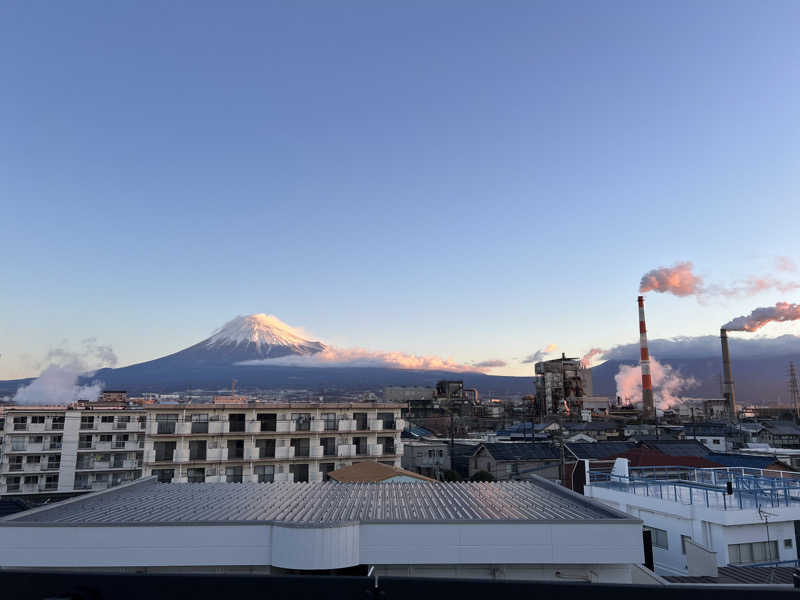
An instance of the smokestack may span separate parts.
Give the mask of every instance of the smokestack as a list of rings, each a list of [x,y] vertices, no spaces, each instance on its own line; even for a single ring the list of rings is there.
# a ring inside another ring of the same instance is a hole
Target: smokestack
[[[646,328],[644,310],[644,296],[638,296],[639,319],[640,335],[640,362],[642,377],[642,397],[643,403],[642,412],[644,420],[655,420],[655,411],[653,395],[648,346]]]
[[[736,408],[733,376],[730,361],[727,332],[725,328],[721,328],[720,333],[722,351],[723,371],[723,394],[727,404],[729,420],[732,422],[736,421]]]

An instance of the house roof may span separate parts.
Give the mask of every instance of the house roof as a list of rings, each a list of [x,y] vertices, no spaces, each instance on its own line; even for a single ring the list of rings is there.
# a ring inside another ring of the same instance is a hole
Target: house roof
[[[434,436],[433,432],[421,427],[414,425],[409,425],[402,433],[402,437],[416,438]]]
[[[329,472],[328,476],[332,479],[341,483],[370,482],[380,482],[385,481],[394,477],[403,476],[410,477],[422,481],[435,482],[435,480],[416,473],[377,462],[371,461],[364,461]]]
[[[743,454],[729,453],[716,453],[712,452],[706,458],[726,467],[739,467],[761,469],[767,468],[777,462],[774,456],[760,456]],[[780,470],[789,470],[787,466],[783,465]]]
[[[0,527],[37,523],[76,526],[91,524],[119,525],[247,523],[252,522],[284,523],[288,525],[317,525],[355,523],[514,522],[546,521],[589,522],[599,520],[632,521],[636,519],[540,478],[525,481],[437,483],[364,483],[344,484],[335,482],[297,483],[180,483],[158,484],[153,476],[129,484],[74,498],[0,519]]]
[[[710,451],[706,446],[695,440],[649,440],[641,443],[646,447],[657,450],[665,454],[676,456],[706,456]]]
[[[699,456],[677,456],[669,455],[654,449],[642,447],[638,447],[631,450],[616,457],[628,459],[631,467],[664,466],[682,466],[700,468],[715,468],[721,465]]]
[[[570,431],[607,431],[620,429],[617,424],[613,423],[598,421],[591,421],[593,422],[571,423],[565,426]]]
[[[635,442],[605,441],[600,441],[596,442],[587,442],[567,443],[566,447],[577,459],[606,459],[614,457],[635,447]]]
[[[539,460],[546,459],[560,459],[560,451],[553,445],[549,443],[507,443],[499,442],[497,443],[486,443],[482,444],[496,461],[506,461]]]
[[[772,434],[783,435],[800,435],[800,428],[788,421],[776,421],[772,422],[763,422],[763,427]]]

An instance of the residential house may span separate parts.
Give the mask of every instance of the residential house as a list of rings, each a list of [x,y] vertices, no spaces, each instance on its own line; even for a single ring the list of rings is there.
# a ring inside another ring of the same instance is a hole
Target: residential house
[[[549,479],[558,479],[561,454],[559,449],[555,445],[548,443],[499,442],[495,443],[483,443],[478,446],[470,458],[469,477],[480,471],[488,472],[497,480],[508,480],[517,478],[523,471],[527,473],[535,472],[542,477]]]

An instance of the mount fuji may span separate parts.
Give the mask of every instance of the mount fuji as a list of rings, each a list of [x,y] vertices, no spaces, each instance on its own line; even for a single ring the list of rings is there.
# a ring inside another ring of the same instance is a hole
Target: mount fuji
[[[533,393],[532,378],[522,377],[492,376],[477,371],[449,370],[445,361],[442,368],[394,368],[378,363],[374,366],[355,361],[345,365],[329,360],[334,350],[322,342],[309,339],[306,335],[272,315],[253,314],[236,317],[212,333],[210,337],[182,350],[160,358],[119,368],[105,368],[80,378],[80,384],[100,381],[106,389],[126,389],[129,393],[154,392],[164,393],[197,389],[216,390],[229,388],[233,379],[238,381],[237,389],[244,391],[262,389],[308,389],[313,391],[352,390],[375,390],[392,385],[433,385],[440,379],[463,379],[466,386],[478,388],[482,394]],[[30,383],[33,379],[0,381],[0,393],[14,393],[20,386]]]

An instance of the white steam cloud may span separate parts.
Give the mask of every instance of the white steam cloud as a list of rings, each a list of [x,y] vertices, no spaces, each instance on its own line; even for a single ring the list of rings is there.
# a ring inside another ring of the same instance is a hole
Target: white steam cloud
[[[557,350],[557,345],[552,343],[543,348],[527,356],[521,360],[521,364],[527,364],[539,362],[543,360],[547,355]]]
[[[777,322],[794,321],[800,319],[800,304],[793,304],[785,302],[779,302],[773,307],[760,307],[755,309],[748,315],[738,317],[722,326],[729,331],[746,331],[751,332],[756,331],[765,325],[771,322]]]
[[[18,405],[66,405],[78,401],[95,401],[102,392],[103,386],[101,382],[93,382],[88,385],[79,385],[80,375],[89,376],[97,369],[106,366],[116,366],[118,358],[110,346],[98,345],[94,337],[82,341],[82,350],[74,353],[66,348],[51,349],[41,364],[43,368],[38,378],[28,385],[18,389],[13,399]]]
[[[653,387],[653,393],[657,408],[664,410],[671,408],[685,400],[680,394],[699,384],[693,377],[685,377],[677,370],[668,365],[663,365],[651,356],[650,365]],[[617,395],[625,401],[635,404],[642,402],[641,366],[620,365],[619,370],[615,377]]]
[[[591,348],[581,359],[581,364],[584,368],[588,368],[591,364],[594,357],[597,356],[604,355],[607,351],[603,349],[599,348]]]
[[[663,359],[679,359],[712,358],[717,361],[720,354],[720,339],[718,335],[692,337],[679,337],[668,339],[661,338],[648,340],[649,351]],[[755,336],[747,338],[739,337],[729,337],[731,353],[738,359],[772,356],[800,355],[800,336],[787,334],[773,338]],[[606,351],[603,355],[604,360],[639,360],[640,346],[638,341],[633,343],[618,345]]]

